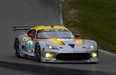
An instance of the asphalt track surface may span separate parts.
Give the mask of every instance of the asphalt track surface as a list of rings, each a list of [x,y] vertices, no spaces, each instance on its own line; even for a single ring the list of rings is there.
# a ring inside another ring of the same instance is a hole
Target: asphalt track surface
[[[37,24],[50,25],[58,24],[60,25],[61,20],[60,11],[61,13],[60,5],[58,0],[0,0],[0,75],[116,75],[116,56],[111,55],[101,52],[100,53],[100,63],[98,64],[72,64],[74,63],[68,64],[62,64],[44,63],[40,63],[35,61],[35,60],[20,58],[15,57],[14,54],[13,44],[15,36],[20,34],[24,32],[21,31],[13,32],[12,29],[13,26],[20,25],[39,25]]]

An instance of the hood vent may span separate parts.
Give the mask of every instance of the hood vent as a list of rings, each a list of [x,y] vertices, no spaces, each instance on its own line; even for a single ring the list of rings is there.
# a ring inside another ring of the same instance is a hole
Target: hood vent
[[[67,44],[73,48],[75,47],[75,44]]]

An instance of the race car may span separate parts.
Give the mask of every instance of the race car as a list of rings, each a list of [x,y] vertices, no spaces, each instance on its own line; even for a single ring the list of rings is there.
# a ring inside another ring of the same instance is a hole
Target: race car
[[[41,25],[43,26],[17,26],[13,27],[14,29],[14,31],[19,30],[26,30],[24,34],[17,36],[16,37],[14,43],[14,47],[16,56],[18,57],[22,57],[35,58],[37,61],[42,62],[51,62],[66,63],[64,62],[71,63],[98,63],[99,61],[99,51],[97,43],[93,40],[81,39],[79,34],[74,35],[70,32],[69,28],[68,30],[65,26],[57,26],[59,25],[53,26],[47,26]]]

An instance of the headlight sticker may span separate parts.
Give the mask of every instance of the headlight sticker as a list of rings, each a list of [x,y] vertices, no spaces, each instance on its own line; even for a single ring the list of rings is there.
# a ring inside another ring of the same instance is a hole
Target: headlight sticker
[[[29,38],[25,37],[21,40],[24,42],[28,41],[28,39]]]
[[[76,39],[75,42],[77,45],[82,45],[83,44],[83,40],[81,39]]]

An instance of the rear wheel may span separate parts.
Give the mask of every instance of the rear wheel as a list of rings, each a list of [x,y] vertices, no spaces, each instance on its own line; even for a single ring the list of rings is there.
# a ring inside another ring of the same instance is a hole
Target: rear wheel
[[[16,38],[14,43],[15,55],[18,57],[20,57],[19,46],[19,40]]]
[[[38,42],[35,46],[35,55],[36,61],[42,62],[41,61],[41,53],[40,44]]]

